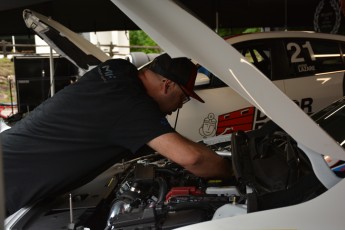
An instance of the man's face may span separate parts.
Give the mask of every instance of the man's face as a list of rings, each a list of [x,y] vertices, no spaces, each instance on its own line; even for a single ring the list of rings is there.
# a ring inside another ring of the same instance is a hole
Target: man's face
[[[175,111],[178,109],[182,108],[183,104],[189,101],[189,97],[178,84],[177,84],[170,81],[166,83],[169,85],[165,87],[168,90],[166,90],[164,95],[162,96],[162,100],[158,101],[158,103],[162,112],[166,114],[170,115]]]
[[[149,96],[150,96],[156,101],[159,106],[161,112],[167,115],[171,115],[175,110],[182,108],[183,104],[189,101],[190,99],[189,97],[180,86],[176,83],[148,69],[146,69],[143,76],[143,82]]]

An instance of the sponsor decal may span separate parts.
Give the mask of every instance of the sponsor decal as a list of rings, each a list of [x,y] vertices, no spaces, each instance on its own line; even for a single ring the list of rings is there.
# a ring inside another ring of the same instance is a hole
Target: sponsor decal
[[[265,124],[269,119],[265,114],[256,108],[252,106],[241,109],[223,114],[218,115],[218,122],[214,113],[209,113],[207,117],[203,121],[202,125],[199,129],[199,133],[203,138],[208,137],[229,134],[238,130],[247,131],[259,128]],[[312,108],[313,102],[313,98],[303,98],[300,100],[293,100],[302,110],[308,114],[310,114],[313,112]]]
[[[311,114],[313,113],[312,105],[313,103],[313,99],[311,98],[303,98],[299,101],[295,100],[292,100],[305,112],[310,115]]]
[[[345,172],[345,163],[343,164],[342,164],[338,166],[332,168],[333,171],[338,172]]]
[[[213,113],[209,113],[207,117],[204,120],[202,125],[199,130],[199,134],[203,137],[210,137],[215,135],[217,127],[217,121],[214,114]]]
[[[255,107],[248,107],[243,109],[219,115],[218,118],[218,123],[216,135],[222,135],[231,133],[238,130],[251,130],[253,126],[254,118]]]
[[[286,47],[287,51],[289,51],[290,54],[291,52],[290,62],[294,64],[296,64],[297,71],[300,73],[309,72],[313,72],[316,70],[315,65],[310,65],[305,63],[309,58],[312,62],[316,60],[314,51],[310,41],[306,41],[305,43],[301,44],[300,44],[293,42],[289,42]]]
[[[315,71],[315,67],[314,65],[310,65],[310,66],[306,64],[300,64],[302,65],[298,65],[298,72],[306,72]]]

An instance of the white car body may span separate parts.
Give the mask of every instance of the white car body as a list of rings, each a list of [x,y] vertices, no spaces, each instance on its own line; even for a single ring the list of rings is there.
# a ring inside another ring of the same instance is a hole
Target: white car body
[[[326,171],[325,175],[319,175],[320,179],[329,190],[313,200],[293,206],[248,214],[240,213],[234,216],[183,227],[182,229],[325,229],[343,229],[345,225],[345,219],[341,217],[345,211],[345,201],[341,198],[345,191],[345,181],[327,174],[330,170],[326,163],[321,160],[324,153],[336,159],[345,160],[345,151],[332,138],[311,120],[309,116],[296,105],[284,92],[281,87],[286,87],[286,81],[276,85],[249,62],[235,49],[211,30],[172,1],[166,0],[149,0],[143,1],[111,0],[118,7],[151,37],[167,52],[174,57],[186,56],[190,57],[212,72],[231,88],[219,88],[222,97],[227,98],[235,96],[242,99],[237,101],[235,107],[224,108],[224,113],[252,106],[256,107],[274,121],[297,141],[299,146],[311,157],[316,171],[320,168]],[[203,105],[192,102],[181,110],[179,116],[184,116],[182,111],[201,110]],[[213,90],[202,90],[197,93],[204,98],[213,96]],[[219,103],[219,99],[206,100],[206,104],[215,107]],[[203,119],[208,117],[209,111],[199,115]],[[61,28],[72,37],[77,36],[70,31]],[[16,214],[20,215],[29,210],[21,210]],[[212,49],[199,49],[203,47],[208,47],[212,43]],[[15,222],[13,217],[5,222]],[[199,120],[195,126],[200,128]],[[197,118],[190,114],[192,120]],[[104,59],[108,58],[100,54]],[[329,80],[324,83],[333,82]]]
[[[344,76],[345,64],[341,60],[341,51],[339,47],[345,47],[345,36],[298,31],[276,31],[241,35],[228,38],[225,40],[233,46],[246,57],[254,65],[259,69],[283,92],[300,106],[303,111],[309,114],[316,112],[338,98],[344,95]],[[208,82],[203,79],[204,83],[196,83],[197,93],[207,102],[203,105],[193,100],[187,104],[179,111],[177,124],[175,124],[177,112],[168,118],[171,124],[176,125],[176,130],[193,140],[199,140],[203,138],[224,134],[228,134],[238,130],[251,130],[261,127],[268,119],[266,115],[252,106],[242,97],[229,87],[214,87],[208,78]],[[324,59],[329,62],[340,62],[337,66],[332,65],[331,70],[322,69],[319,63],[325,63]],[[332,57],[327,57],[325,53],[336,50]],[[260,50],[266,55],[265,59],[256,51]],[[208,45],[205,49],[213,49],[212,45]],[[253,76],[243,76],[250,80]],[[263,90],[258,87],[258,91]]]

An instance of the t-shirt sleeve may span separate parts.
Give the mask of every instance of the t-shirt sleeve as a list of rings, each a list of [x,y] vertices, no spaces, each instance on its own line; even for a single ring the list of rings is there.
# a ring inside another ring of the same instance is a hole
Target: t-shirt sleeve
[[[112,131],[110,136],[111,140],[110,141],[115,145],[119,145],[128,149],[133,153],[153,139],[161,135],[172,132],[175,132],[171,126],[166,118],[160,112],[157,108],[157,106],[152,103],[138,103],[130,112],[123,115],[121,120],[116,122],[114,127],[112,127]]]

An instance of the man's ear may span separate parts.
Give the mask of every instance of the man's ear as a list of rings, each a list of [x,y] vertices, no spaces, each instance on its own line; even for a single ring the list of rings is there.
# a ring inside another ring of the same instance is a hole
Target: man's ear
[[[170,88],[171,90],[172,88],[172,87],[174,83],[174,82],[168,79],[164,79],[163,81],[164,87],[164,93],[166,94]]]

